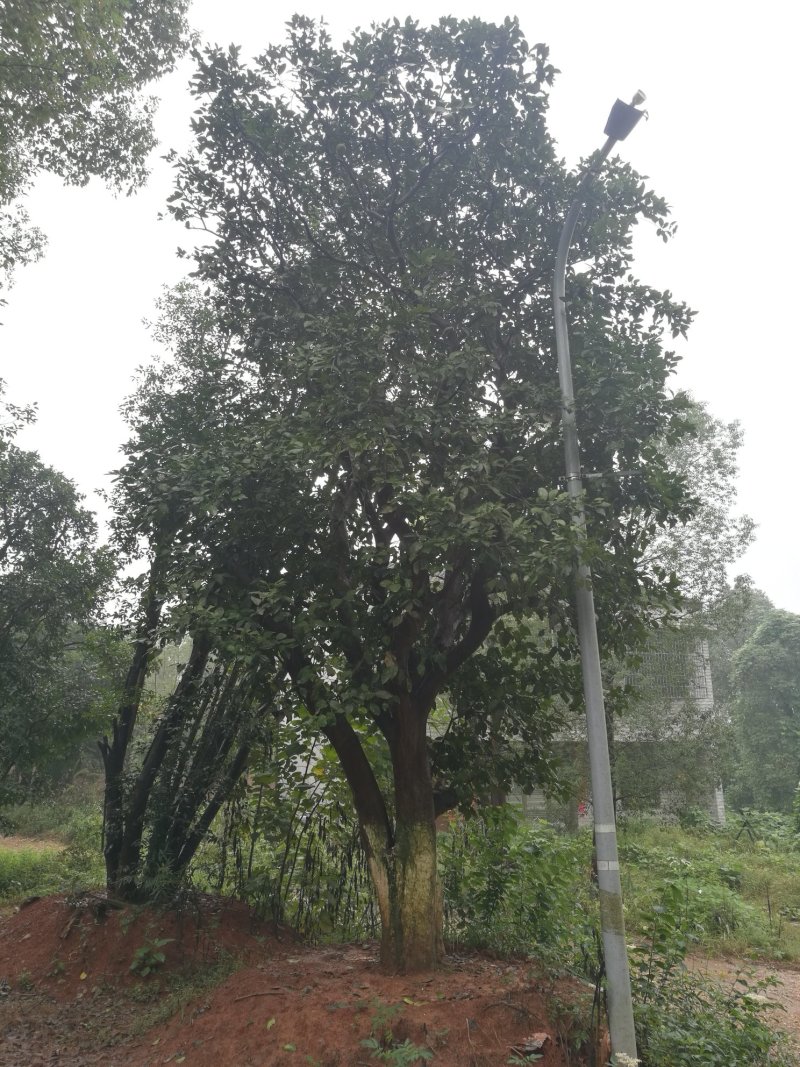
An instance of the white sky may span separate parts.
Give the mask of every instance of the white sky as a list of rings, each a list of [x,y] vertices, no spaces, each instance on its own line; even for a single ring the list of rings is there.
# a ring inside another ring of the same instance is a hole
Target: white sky
[[[189,17],[204,39],[226,45],[235,41],[248,55],[283,37],[283,25],[295,9],[326,18],[336,41],[356,26],[395,16],[431,21],[445,14],[494,20],[517,13],[529,42],[546,41],[559,74],[551,98],[550,126],[570,164],[600,144],[606,116],[613,99],[644,89],[650,114],[619,150],[672,205],[680,232],[666,247],[652,236],[639,242],[638,272],[645,282],[667,288],[699,311],[676,383],[692,390],[718,417],[741,420],[747,436],[741,455],[740,504],[758,523],[758,540],[736,570],[748,572],[778,606],[800,613],[800,567],[797,561],[795,466],[800,380],[798,343],[791,310],[797,300],[798,211],[795,206],[798,91],[796,53],[800,18],[793,3],[768,0],[757,5],[705,0],[666,3],[572,0],[505,8],[480,0],[448,4],[350,3],[310,8],[236,0],[196,0]],[[0,372],[15,403],[39,401],[39,422],[19,441],[75,480],[96,507],[95,489],[108,485],[107,473],[118,465],[125,429],[117,411],[136,369],[154,349],[143,324],[162,286],[176,282],[189,267],[173,253],[186,234],[171,221],[156,221],[171,187],[170,173],[158,153],[187,145],[191,99],[185,89],[192,68],[189,61],[154,89],[162,99],[156,130],[161,140],[148,187],[131,199],[115,199],[99,183],[71,190],[45,175],[27,201],[30,214],[50,238],[46,259],[22,270],[0,316]]]

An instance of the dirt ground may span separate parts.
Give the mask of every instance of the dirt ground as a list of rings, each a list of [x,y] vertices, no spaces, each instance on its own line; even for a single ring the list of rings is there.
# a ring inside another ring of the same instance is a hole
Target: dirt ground
[[[65,847],[63,843],[46,837],[23,837],[12,835],[0,836],[0,848],[9,851],[26,851],[33,852],[62,851]]]
[[[553,983],[544,979],[529,962],[500,961],[480,955],[451,956],[437,974],[408,977],[384,975],[378,967],[376,944],[309,947],[290,932],[257,922],[245,904],[202,897],[191,900],[180,913],[110,908],[100,895],[69,902],[63,897],[36,898],[0,920],[0,1067],[156,1067],[163,1064],[184,1064],[188,1067],[374,1067],[382,1053],[405,1047],[407,1057],[387,1061],[413,1067],[426,1061],[413,1057],[409,1045],[431,1052],[433,1067],[491,1067],[525,1061],[525,1056],[538,1049],[542,1067],[578,1067],[589,1062],[598,1041],[586,1041],[592,991],[576,983]],[[724,983],[734,982],[740,970],[757,979],[773,976],[781,983],[767,992],[776,1005],[775,1025],[789,1032],[800,1050],[800,967],[793,965],[752,966],[739,961],[693,956],[689,967]]]
[[[306,947],[290,934],[256,922],[244,905],[201,897],[180,915],[109,909],[100,896],[70,903],[59,897],[34,900],[0,922],[0,1054],[1,1067],[155,1067],[162,1064],[184,1064],[188,1067],[296,1067],[374,1067],[391,1049],[406,1048],[388,1061],[413,1067],[424,1062],[408,1046],[430,1051],[434,1067],[496,1067],[541,1051],[540,1067],[576,1067],[587,1059],[577,1051],[591,1006],[591,991],[576,983],[549,984],[528,963],[500,961],[478,955],[454,956],[434,975],[407,977],[384,975],[378,968],[376,944]],[[151,962],[151,974],[140,973]]]
[[[693,955],[686,961],[691,970],[732,986],[740,974],[744,975],[749,983],[766,979],[774,979],[777,984],[770,986],[763,994],[777,1006],[771,1017],[771,1022],[776,1028],[786,1032],[800,1053],[800,966],[788,963],[761,965],[748,961]]]

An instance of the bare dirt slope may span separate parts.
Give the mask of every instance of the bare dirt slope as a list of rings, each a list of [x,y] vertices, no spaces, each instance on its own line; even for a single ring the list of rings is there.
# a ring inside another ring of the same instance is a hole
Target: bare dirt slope
[[[185,1064],[189,1067],[313,1065],[320,1067],[373,1067],[381,1050],[409,1043],[430,1051],[434,1067],[495,1067],[540,1048],[542,1067],[574,1067],[583,1060],[566,1049],[580,1040],[577,1020],[588,1017],[587,990],[577,985],[546,986],[527,963],[512,963],[479,956],[454,957],[436,974],[411,977],[387,976],[378,969],[375,945],[306,947],[290,934],[256,922],[244,905],[203,898],[182,914],[110,910],[100,897],[87,898],[77,907],[52,896],[29,904],[0,924],[0,1064],[4,1067],[94,1067],[154,1067],[161,1064]],[[142,945],[166,956],[147,976],[129,970]]]

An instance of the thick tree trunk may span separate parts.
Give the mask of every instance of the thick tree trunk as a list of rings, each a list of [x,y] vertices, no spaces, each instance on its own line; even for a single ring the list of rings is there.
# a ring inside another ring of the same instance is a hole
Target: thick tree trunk
[[[358,735],[344,716],[337,716],[325,731],[339,758],[352,792],[367,860],[381,919],[381,961],[384,968],[398,974],[434,970],[443,956],[442,912],[436,866],[436,838],[433,789],[428,758],[425,714],[409,702],[399,712],[390,734],[395,790],[395,829],[391,826],[385,802]]]
[[[389,925],[383,927],[381,953],[383,965],[402,974],[436,969],[443,955],[442,912],[437,869],[434,796],[429,764],[425,716],[410,701],[398,713],[397,728],[390,744],[394,775],[396,822],[394,844],[386,859],[389,905]]]

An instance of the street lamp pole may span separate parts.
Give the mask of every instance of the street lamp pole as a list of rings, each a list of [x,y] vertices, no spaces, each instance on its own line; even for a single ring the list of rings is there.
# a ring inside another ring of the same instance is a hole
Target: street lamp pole
[[[630,105],[616,100],[605,129],[607,140],[581,178],[562,230],[557,253],[553,290],[556,344],[562,403],[562,432],[564,441],[568,492],[573,504],[573,522],[578,538],[578,557],[576,571],[576,596],[577,620],[586,711],[602,938],[604,950],[610,1035],[613,1053],[626,1055],[637,1062],[630,978],[626,946],[614,808],[599,649],[590,567],[585,559],[586,528],[580,455],[570,357],[566,297],[566,265],[571,242],[589,184],[617,142],[625,139],[642,116],[636,105],[644,102],[644,94],[638,92]]]

